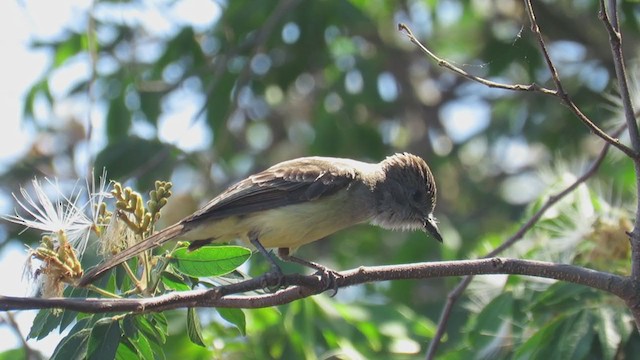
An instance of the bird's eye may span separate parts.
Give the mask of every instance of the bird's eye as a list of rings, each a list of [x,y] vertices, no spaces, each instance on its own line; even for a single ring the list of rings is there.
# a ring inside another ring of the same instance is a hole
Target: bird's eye
[[[413,192],[411,196],[413,201],[418,202],[420,202],[423,198],[423,194],[421,191],[417,190]]]

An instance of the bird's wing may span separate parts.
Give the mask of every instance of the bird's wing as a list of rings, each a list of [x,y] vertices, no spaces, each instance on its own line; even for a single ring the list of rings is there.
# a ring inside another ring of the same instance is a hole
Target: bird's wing
[[[234,215],[242,215],[251,213],[314,200],[331,195],[342,189],[348,188],[359,176],[357,171],[351,164],[334,159],[315,157],[309,157],[292,160],[280,163],[264,171],[251,176],[231,187],[212,200],[201,209],[183,220],[183,223],[196,222],[227,217]]]

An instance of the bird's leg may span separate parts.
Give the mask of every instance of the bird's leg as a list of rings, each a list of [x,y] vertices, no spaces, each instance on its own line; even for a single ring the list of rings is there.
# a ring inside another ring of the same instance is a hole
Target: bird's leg
[[[271,264],[271,271],[265,275],[271,277],[276,277],[277,281],[275,289],[285,286],[284,276],[282,271],[280,267],[277,263],[272,254],[268,252],[260,242],[256,234],[249,234],[249,239],[252,245],[254,245],[259,252],[268,259]],[[274,288],[269,288],[267,283],[265,287],[271,291]]]
[[[342,276],[339,273],[320,264],[297,257],[290,254],[290,248],[278,248],[278,255],[283,261],[293,262],[312,269],[317,270],[316,274],[320,276],[323,283],[327,286],[322,290],[325,291],[331,288],[333,291],[332,297],[336,295],[338,290],[336,279]]]

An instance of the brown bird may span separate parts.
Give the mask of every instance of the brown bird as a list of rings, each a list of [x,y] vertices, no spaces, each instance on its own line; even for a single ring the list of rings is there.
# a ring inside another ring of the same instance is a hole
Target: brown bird
[[[326,267],[289,255],[299,247],[325,237],[342,229],[367,221],[386,229],[399,230],[423,230],[442,243],[442,241],[433,212],[436,202],[436,185],[430,169],[422,158],[408,153],[401,153],[390,156],[378,163],[367,163],[349,159],[325,157],[305,157],[279,163],[259,173],[252,175],[230,187],[193,214],[115,255],[87,273],[79,282],[78,286],[86,286],[103,275],[110,269],[142,252],[176,239],[191,241],[190,249],[194,250],[212,242],[224,242],[240,239],[251,243],[270,260],[278,272],[278,267],[264,248],[278,248],[278,255],[285,260],[292,261],[326,272]]]

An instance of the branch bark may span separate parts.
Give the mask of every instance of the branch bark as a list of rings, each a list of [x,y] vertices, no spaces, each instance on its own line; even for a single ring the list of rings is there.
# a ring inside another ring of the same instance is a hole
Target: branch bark
[[[248,308],[259,308],[280,305],[321,293],[327,289],[319,276],[291,274],[284,277],[284,281],[292,286],[273,293],[251,296],[236,294],[263,289],[267,280],[268,285],[273,285],[279,279],[260,277],[234,284],[221,286],[212,289],[177,292],[151,298],[108,299],[100,298],[49,298],[51,299],[0,296],[0,311],[52,308],[66,309],[88,313],[123,312],[156,312],[172,309],[193,307]],[[503,258],[432,262],[384,266],[362,267],[338,273],[336,285],[340,288],[371,282],[397,280],[418,280],[454,276],[490,274],[511,274],[533,276],[566,281],[587,286],[606,291],[621,298],[629,298],[629,278],[613,274],[572,265],[537,261]]]
[[[607,6],[604,0],[600,0],[600,4],[599,17],[603,22],[609,36],[609,41],[611,49],[615,72],[619,90],[625,119],[629,132],[630,141],[634,151],[640,154],[640,134],[636,118],[636,113],[633,106],[630,94],[628,80],[622,47],[622,34],[619,27],[617,0],[609,0]],[[630,286],[636,294],[640,292],[640,195],[636,200],[636,214],[633,231],[629,234],[631,249],[631,279],[633,280]],[[640,296],[636,296],[627,300],[627,304],[632,312],[636,323],[636,327],[640,330]],[[637,158],[633,158],[636,176],[636,190],[640,189],[640,160]]]

